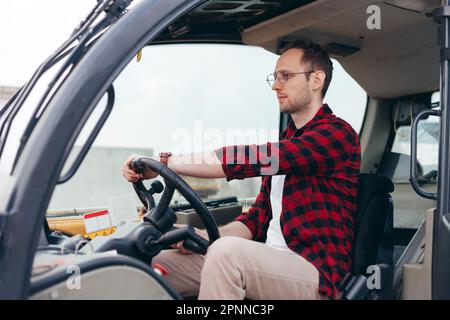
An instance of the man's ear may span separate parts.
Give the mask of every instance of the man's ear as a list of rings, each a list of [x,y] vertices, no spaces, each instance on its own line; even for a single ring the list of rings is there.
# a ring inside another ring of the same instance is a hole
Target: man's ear
[[[323,70],[319,70],[311,74],[312,88],[314,90],[319,90],[321,91],[324,85],[325,77],[326,77],[325,72],[321,71]]]

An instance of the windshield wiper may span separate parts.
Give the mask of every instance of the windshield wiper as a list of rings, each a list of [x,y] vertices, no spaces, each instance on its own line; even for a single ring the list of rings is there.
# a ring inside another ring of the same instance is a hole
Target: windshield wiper
[[[48,86],[33,114],[21,139],[19,148],[14,161],[14,166],[35,126],[44,110],[41,110],[44,103],[49,94],[65,72],[72,66],[76,64],[86,51],[86,47],[93,38],[98,35],[107,28],[125,13],[128,6],[133,0],[98,0],[98,3],[85,19],[80,24],[74,31],[69,39],[63,43],[57,51],[44,61],[32,76],[31,80],[24,85],[0,112],[0,121],[3,116],[4,120],[0,128],[0,158],[1,158],[12,123],[15,117],[33,88],[42,75],[49,69],[68,55],[72,53],[71,55]],[[93,27],[91,26],[103,11],[107,14],[105,17]],[[69,49],[69,47],[78,39],[78,44]]]

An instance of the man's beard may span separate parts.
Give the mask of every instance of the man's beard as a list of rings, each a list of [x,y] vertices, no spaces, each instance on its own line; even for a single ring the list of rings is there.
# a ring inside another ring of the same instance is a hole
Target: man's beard
[[[307,107],[311,102],[311,95],[307,94],[305,94],[301,96],[297,96],[293,104],[284,105],[280,104],[280,111],[283,113],[292,114],[302,110],[306,109]]]

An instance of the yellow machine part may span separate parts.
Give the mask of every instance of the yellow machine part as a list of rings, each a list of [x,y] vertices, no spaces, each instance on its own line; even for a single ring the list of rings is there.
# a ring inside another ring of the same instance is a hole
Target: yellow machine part
[[[73,217],[69,218],[63,217],[65,218],[48,218],[49,227],[51,231],[60,231],[66,234],[71,235],[81,234],[83,237],[91,239],[95,238],[97,236],[103,236],[112,234],[116,229],[115,227],[110,228],[90,233],[86,233],[83,218],[79,217]]]
[[[107,228],[107,229],[100,230],[90,233],[86,233],[83,217],[81,216],[70,216],[66,217],[48,217],[47,220],[49,227],[51,231],[60,231],[66,234],[71,235],[75,235],[79,234],[83,235],[83,237],[91,239],[95,238],[97,236],[104,236],[109,235],[115,232],[116,227]],[[144,212],[140,211],[138,214],[139,220],[142,220],[144,216]]]

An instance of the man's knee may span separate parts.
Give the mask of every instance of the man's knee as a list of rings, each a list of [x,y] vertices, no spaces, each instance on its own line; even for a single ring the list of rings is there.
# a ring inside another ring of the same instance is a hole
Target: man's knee
[[[226,236],[220,238],[213,243],[208,249],[205,259],[210,262],[217,262],[219,263],[228,260],[235,260],[242,252],[245,248],[245,242],[250,241],[239,237],[231,236]]]

